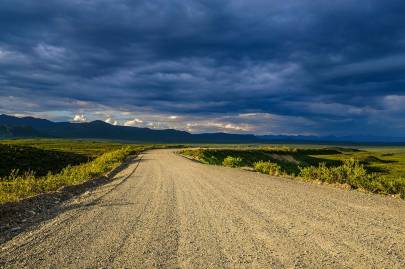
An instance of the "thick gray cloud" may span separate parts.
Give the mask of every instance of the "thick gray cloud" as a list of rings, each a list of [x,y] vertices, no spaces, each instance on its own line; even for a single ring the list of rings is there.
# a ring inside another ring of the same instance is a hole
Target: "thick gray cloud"
[[[2,0],[0,6],[0,112],[22,115],[30,114],[57,120],[88,119],[102,119],[112,123],[161,128],[178,128],[195,132],[212,131],[267,133],[289,133],[353,135],[358,134],[388,135],[405,136],[405,127],[402,121],[405,115],[405,15],[405,3],[401,1],[353,0],[329,1],[313,0],[261,1],[257,0],[221,1],[152,0],[146,1],[68,0]]]

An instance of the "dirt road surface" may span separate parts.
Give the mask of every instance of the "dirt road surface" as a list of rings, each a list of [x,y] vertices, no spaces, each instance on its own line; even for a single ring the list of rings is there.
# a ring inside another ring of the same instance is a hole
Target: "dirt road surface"
[[[294,181],[231,168],[203,165],[174,154],[171,150],[157,150],[144,153],[141,160],[129,166],[123,173],[132,174],[128,177],[121,176],[112,182],[66,203],[63,211],[55,218],[51,219],[3,244],[0,249],[0,268],[7,268],[405,268],[405,202],[401,200]]]

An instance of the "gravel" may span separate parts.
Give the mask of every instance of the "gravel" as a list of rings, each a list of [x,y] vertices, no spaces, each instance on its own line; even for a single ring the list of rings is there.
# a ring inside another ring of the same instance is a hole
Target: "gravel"
[[[1,245],[0,268],[256,268],[405,268],[405,202],[399,199],[295,181],[288,179],[268,176],[244,170],[199,164],[177,155],[171,150],[153,150],[145,153],[116,176],[114,180],[57,205],[58,213],[32,228],[24,231]]]

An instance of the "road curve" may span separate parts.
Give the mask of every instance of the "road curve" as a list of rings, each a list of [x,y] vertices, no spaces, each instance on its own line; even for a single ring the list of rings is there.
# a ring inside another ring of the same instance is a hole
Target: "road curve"
[[[42,224],[34,230],[19,235],[1,246],[0,268],[405,268],[405,202],[401,200],[294,181],[231,168],[203,165],[174,154],[171,150],[155,150],[144,153],[140,161],[133,164],[114,181],[67,203],[58,216]],[[130,177],[123,177],[131,171],[135,171]]]

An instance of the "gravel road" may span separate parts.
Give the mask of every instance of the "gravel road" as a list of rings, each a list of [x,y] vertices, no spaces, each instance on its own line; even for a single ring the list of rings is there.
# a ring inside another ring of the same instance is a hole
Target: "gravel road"
[[[289,180],[231,168],[203,165],[174,154],[172,150],[154,150],[143,154],[139,160],[117,175],[117,179],[66,203],[58,216],[41,224],[34,229],[23,233],[0,246],[0,268],[405,268],[405,204],[403,200]]]

